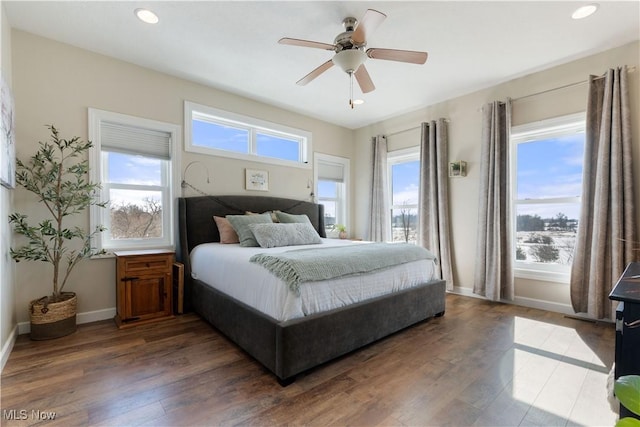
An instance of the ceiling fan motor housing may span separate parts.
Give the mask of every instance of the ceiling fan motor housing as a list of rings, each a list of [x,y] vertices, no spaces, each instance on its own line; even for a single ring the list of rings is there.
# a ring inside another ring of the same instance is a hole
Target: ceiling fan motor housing
[[[337,35],[334,40],[334,44],[336,48],[336,52],[339,52],[343,50],[357,49],[365,47],[366,43],[361,44],[359,45],[354,43],[352,36],[358,22],[357,18],[348,17],[343,20],[345,31]]]

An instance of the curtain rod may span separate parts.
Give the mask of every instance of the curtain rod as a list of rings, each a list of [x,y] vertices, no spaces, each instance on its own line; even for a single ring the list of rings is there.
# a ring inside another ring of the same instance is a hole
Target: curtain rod
[[[405,129],[391,133],[387,134],[384,135],[387,137],[394,136],[399,134],[415,130],[420,129],[421,129],[421,125],[420,125],[418,126],[417,126]],[[450,123],[450,119],[446,118],[444,119],[446,123]]]
[[[571,83],[561,86],[541,91],[534,93],[511,99],[513,102],[528,98],[555,91],[573,87],[585,84],[587,84],[589,80],[582,80],[582,81]],[[631,73],[636,71],[636,67],[632,66],[627,68],[627,73]],[[605,78],[605,74],[601,76],[594,77],[594,80],[599,80]]]

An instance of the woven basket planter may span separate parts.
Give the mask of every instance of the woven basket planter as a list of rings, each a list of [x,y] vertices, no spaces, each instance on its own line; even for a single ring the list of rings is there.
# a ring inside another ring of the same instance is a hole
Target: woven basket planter
[[[48,297],[40,298],[42,299],[30,301],[30,313],[31,327],[30,338],[33,340],[44,340],[62,337],[70,334],[76,331],[76,321],[77,299],[76,294],[72,292],[62,292],[63,300],[58,302],[48,302]]]

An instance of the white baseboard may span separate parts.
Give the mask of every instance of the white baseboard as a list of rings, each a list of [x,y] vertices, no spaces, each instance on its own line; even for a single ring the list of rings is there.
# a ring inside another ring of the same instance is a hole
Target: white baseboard
[[[0,373],[1,373],[7,361],[15,343],[18,333],[17,334],[18,329],[18,325],[16,325],[11,332],[8,338],[2,348],[0,355]]]
[[[515,296],[513,301],[503,300],[500,302],[511,304],[554,312],[560,313],[573,316],[576,316],[571,305],[549,301]],[[450,293],[482,299],[488,299],[480,295],[474,294],[471,288],[458,287],[454,287],[453,291],[449,291]]]
[[[575,316],[575,313],[571,305],[548,301],[530,298],[522,297],[515,297],[513,301],[504,301],[506,302],[527,307],[530,308],[534,308],[549,311]]]
[[[116,315],[116,307],[111,308],[87,312],[81,313],[77,313],[76,320],[77,324],[81,324],[104,320],[111,319]],[[22,322],[17,325],[18,329],[18,334],[25,334],[30,333],[30,322]]]
[[[454,294],[471,297],[481,299],[486,299],[486,298],[480,295],[475,294],[471,288],[467,288],[456,286],[454,286],[453,290],[447,292]]]

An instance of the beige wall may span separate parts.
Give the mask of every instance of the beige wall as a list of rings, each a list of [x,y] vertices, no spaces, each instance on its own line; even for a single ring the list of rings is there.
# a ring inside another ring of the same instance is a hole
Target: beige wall
[[[431,106],[353,131],[251,100],[19,31],[14,30],[11,36],[13,86],[17,112],[17,154],[22,159],[36,150],[37,142],[49,136],[44,124],[54,124],[66,136],[87,136],[87,108],[92,107],[182,125],[184,99],[313,132],[313,151],[351,158],[351,220],[354,237],[366,237],[369,207],[370,157],[370,136],[377,134],[394,134],[388,142],[393,150],[418,144],[419,131],[415,129],[422,121],[445,117],[450,120],[450,159],[468,161],[468,177],[450,180],[452,242],[455,283],[464,293],[472,288],[475,256],[479,160],[480,107],[487,102],[508,97],[514,98],[584,80],[588,74],[600,74],[607,68],[625,64],[638,66],[638,42]],[[219,194],[244,193],[243,172],[247,166],[270,171],[270,195],[297,198],[308,198],[307,180],[312,178],[312,170],[280,167],[181,152],[182,168],[193,159],[206,163],[212,182],[206,185],[203,169],[190,169],[189,180],[208,193]],[[11,264],[3,251],[2,269],[2,341],[3,345],[16,322],[28,322],[26,307],[29,300],[49,293],[48,266],[25,262],[15,265],[16,291],[13,295]],[[103,316],[115,308],[114,259],[84,261],[73,275],[67,289],[79,292],[79,312]],[[523,123],[581,110],[584,104],[586,84],[572,88],[516,101],[514,105],[514,123]],[[569,303],[567,285],[519,280],[515,286],[518,297],[565,305]],[[19,189],[10,193],[2,188],[2,210],[13,203],[13,209],[37,218],[40,208],[27,193]],[[640,72],[631,73],[633,117],[637,119],[634,131],[634,164],[640,163],[639,127],[637,121],[640,99],[638,79]],[[6,65],[6,22],[3,16],[2,47],[3,73]],[[78,220],[77,225],[88,226],[87,216]],[[640,201],[640,172],[638,174],[637,196]]]
[[[13,69],[17,116],[17,156],[24,159],[35,151],[38,141],[47,139],[48,132],[44,124],[54,124],[64,137],[79,136],[87,139],[87,108],[91,107],[176,124],[183,125],[183,104],[186,100],[313,132],[313,151],[352,158],[353,131],[261,103],[73,47],[20,31],[13,30]],[[257,168],[270,171],[270,195],[303,199],[309,197],[308,180],[313,178],[312,170],[275,166],[183,152],[181,156],[182,170],[190,161],[200,160],[208,167],[211,183],[206,184],[204,168],[196,167],[189,169],[189,181],[207,193],[218,194],[244,194],[244,168]],[[85,260],[73,274],[66,288],[78,293],[79,313],[95,313],[97,317],[102,317],[115,307],[115,263],[113,259]],[[16,265],[17,290],[16,301],[18,322],[28,322],[27,307],[28,300],[50,293],[48,264],[22,262]],[[22,190],[15,190],[15,209],[35,218],[39,216],[39,206],[29,194]],[[88,214],[76,223],[81,226],[88,226]],[[184,195],[197,195],[190,190]]]
[[[9,225],[6,220],[1,220],[0,225],[0,322],[0,345],[2,360],[3,363],[8,356],[11,335],[14,331],[16,325],[15,292],[13,262],[10,257],[9,252],[11,234]],[[0,73],[10,87],[12,86],[11,53],[11,32],[5,11],[4,4],[0,3],[0,47],[1,51],[0,62]],[[0,186],[0,218],[7,218],[11,211],[13,200],[13,191]],[[0,363],[0,369],[4,364]]]
[[[600,75],[608,68],[625,65],[636,67],[636,71],[630,74],[634,151],[635,166],[640,164],[640,73],[639,60],[640,42],[634,43],[513,80],[487,89],[456,98],[356,130],[355,142],[358,155],[354,160],[355,178],[354,222],[357,226],[356,233],[360,238],[366,236],[369,207],[369,194],[368,190],[371,173],[369,164],[371,156],[370,137],[377,134],[397,134],[389,138],[389,148],[394,150],[419,145],[419,130],[401,131],[419,126],[421,122],[444,117],[449,119],[449,160],[464,160],[468,162],[468,176],[449,180],[451,219],[452,249],[455,283],[460,292],[467,293],[472,291],[475,261],[477,224],[481,118],[480,109],[483,104],[496,100],[513,99],[586,80],[589,74]],[[513,124],[527,123],[551,117],[585,110],[587,84],[575,86],[513,101]],[[570,302],[567,284],[516,279],[516,295],[521,302],[545,302],[549,308],[564,309]],[[636,200],[640,200],[640,167],[636,167]]]

